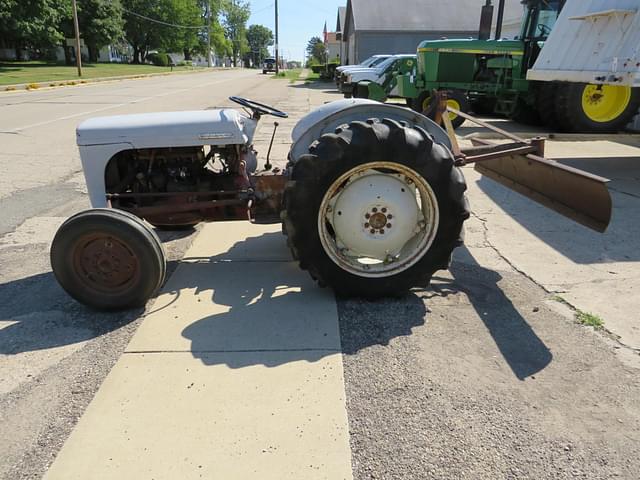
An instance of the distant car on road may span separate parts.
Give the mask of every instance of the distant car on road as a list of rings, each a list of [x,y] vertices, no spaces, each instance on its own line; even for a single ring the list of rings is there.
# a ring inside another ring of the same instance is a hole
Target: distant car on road
[[[267,74],[269,72],[274,72],[275,74],[276,68],[276,60],[273,58],[268,58],[264,60],[263,67],[263,74]]]

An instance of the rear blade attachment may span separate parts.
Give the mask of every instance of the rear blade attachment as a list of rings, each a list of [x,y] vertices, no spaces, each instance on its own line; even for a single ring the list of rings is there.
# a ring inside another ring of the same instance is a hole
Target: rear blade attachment
[[[612,213],[612,200],[607,187],[608,179],[568,166],[544,157],[544,139],[540,138],[525,140],[448,106],[446,108],[453,113],[500,134],[513,142],[497,144],[478,138],[470,138],[475,148],[463,149],[456,157],[456,163],[460,165],[475,163],[475,170],[497,182],[558,213],[576,222],[601,233],[605,232],[610,222]]]

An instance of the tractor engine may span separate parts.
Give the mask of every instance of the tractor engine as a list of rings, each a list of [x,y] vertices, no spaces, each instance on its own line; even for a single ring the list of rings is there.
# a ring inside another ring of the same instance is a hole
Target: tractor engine
[[[256,170],[257,162],[256,154],[253,149],[237,145],[218,147],[180,147],[143,149],[121,152],[110,161],[106,169],[105,178],[107,197],[113,207],[129,211],[157,226],[193,225],[202,221],[212,221],[224,219],[247,219],[247,209],[250,185],[249,174]]]

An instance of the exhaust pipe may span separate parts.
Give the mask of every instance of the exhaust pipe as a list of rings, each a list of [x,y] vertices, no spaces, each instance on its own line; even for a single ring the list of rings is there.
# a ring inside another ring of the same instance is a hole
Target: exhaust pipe
[[[488,40],[491,35],[491,31],[493,16],[494,7],[493,6],[491,0],[487,0],[485,5],[482,8],[481,14],[479,31],[478,38],[480,40]]]
[[[496,29],[495,39],[500,40],[502,33],[503,22],[504,18],[505,0],[500,0],[499,2]]]

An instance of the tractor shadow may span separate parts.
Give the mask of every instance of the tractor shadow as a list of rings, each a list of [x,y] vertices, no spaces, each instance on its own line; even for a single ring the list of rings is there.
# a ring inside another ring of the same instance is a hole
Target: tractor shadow
[[[52,349],[80,343],[91,340],[128,325],[140,317],[144,309],[134,309],[122,312],[112,313],[94,311],[78,303],[68,296],[58,284],[52,272],[46,272],[26,278],[5,283],[0,286],[0,321],[6,324],[0,330],[0,355],[15,355],[20,353]]]
[[[635,213],[640,207],[640,164],[637,157],[583,158],[555,159],[564,164],[611,179],[608,185],[612,200],[612,219],[607,231],[603,234],[588,229],[524,197],[485,177],[479,179],[476,186],[495,203],[495,208],[501,210],[536,237],[570,260],[581,265],[610,263],[615,262],[635,262],[640,260],[640,224]]]
[[[47,272],[0,284],[0,321],[5,324],[0,326],[0,354],[7,355],[58,348],[89,341],[135,322],[145,312],[144,308],[133,309],[121,312],[98,312],[76,302],[60,287],[52,272]],[[185,229],[177,231],[158,231],[159,236],[166,246],[192,235],[195,229]],[[167,267],[168,276],[176,269],[178,262],[169,260]]]
[[[509,296],[500,285],[507,280],[498,272],[481,267],[466,247],[456,249],[454,262],[449,270],[454,280],[449,283],[445,281],[438,284],[434,284],[432,288],[436,295],[445,297],[449,295],[463,293],[468,299],[477,316],[483,323],[507,364],[518,379],[523,380],[545,369],[553,360],[552,353],[527,320],[518,310]]]
[[[206,365],[224,364],[233,369],[259,365],[273,367],[296,361],[316,362],[327,356],[342,354],[353,355],[372,346],[387,346],[395,339],[412,336],[419,329],[433,335],[429,322],[429,298],[465,293],[478,316],[483,322],[516,377],[523,379],[545,368],[552,361],[551,353],[499,285],[502,278],[498,273],[482,268],[463,250],[463,259],[452,265],[453,283],[438,282],[426,292],[413,292],[399,298],[383,298],[373,301],[361,299],[338,299],[337,308],[332,291],[320,288],[291,260],[282,233],[267,233],[237,242],[225,253],[211,257],[188,257],[169,263],[169,271],[177,270],[164,287],[164,295],[150,306],[146,316],[176,307],[176,318],[186,316],[185,323],[175,327],[173,314],[159,324],[158,317],[153,318],[157,328],[177,328],[176,335],[189,340],[189,352]],[[0,285],[0,319],[8,323],[0,331],[0,354],[10,355],[64,346],[87,341],[128,325],[145,313],[142,308],[116,313],[95,312],[73,301],[58,285],[52,273],[48,272]],[[191,321],[191,310],[213,313]],[[185,296],[196,296],[198,304],[192,298],[182,304]]]
[[[395,337],[411,335],[412,329],[425,323],[426,306],[415,294],[401,299],[360,302],[364,311],[377,310],[376,316],[367,318],[366,334],[362,334],[363,324],[339,324],[333,293],[328,289],[319,288],[311,278],[292,261],[283,236],[279,233],[267,233],[237,242],[225,253],[209,258],[185,258],[180,266],[185,274],[181,278],[198,279],[192,284],[168,284],[169,289],[179,294],[186,289],[196,288],[194,294],[213,304],[212,310],[217,312],[186,325],[181,334],[190,341],[192,354],[206,365],[225,364],[231,368],[240,368],[256,365],[271,367],[298,361],[316,362],[327,356],[342,354],[353,354],[372,345],[387,345]]]
[[[242,368],[257,365],[272,367],[295,361],[317,362],[326,356],[338,354],[353,355],[372,346],[387,346],[395,339],[412,336],[417,328],[430,330],[428,302],[416,291],[399,298],[383,298],[373,301],[362,299],[337,299],[339,318],[337,325],[333,294],[329,290],[319,288],[295,263],[288,261],[281,233],[268,233],[236,243],[228,252],[214,257],[185,259],[192,272],[188,277],[200,279],[196,285],[172,285],[181,289],[196,287],[196,295],[202,295],[224,311],[193,321],[182,330],[182,336],[190,341],[192,354],[206,365],[225,364],[231,368]],[[435,286],[428,290],[435,296],[465,293],[477,315],[483,322],[515,376],[522,380],[544,369],[552,360],[552,354],[498,284],[503,279],[499,274],[474,264],[472,258],[453,265],[454,283]],[[268,252],[272,252],[268,262],[250,258],[246,261],[233,260],[249,252]]]

